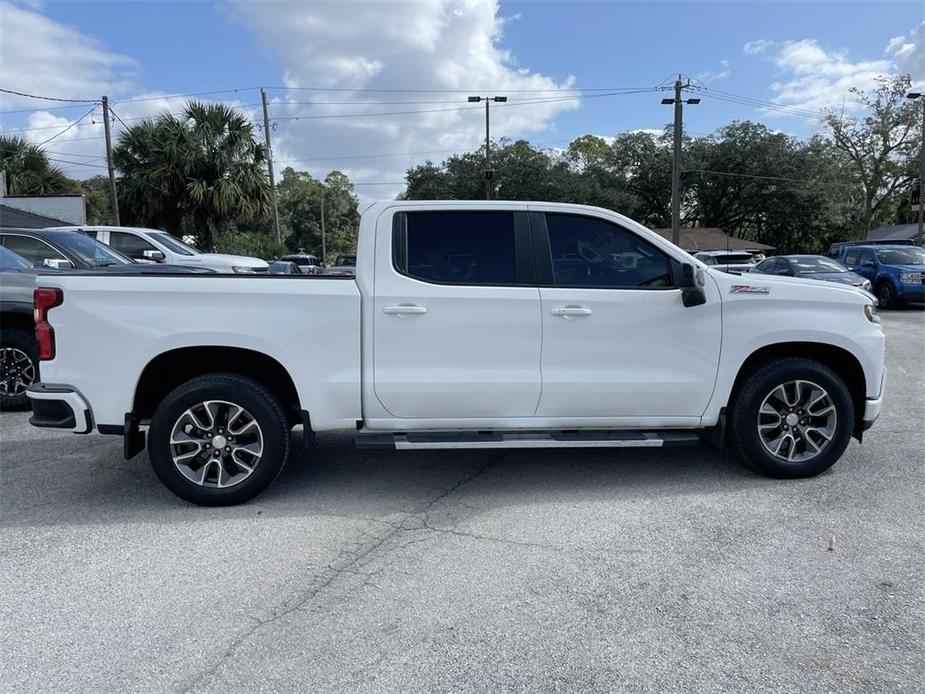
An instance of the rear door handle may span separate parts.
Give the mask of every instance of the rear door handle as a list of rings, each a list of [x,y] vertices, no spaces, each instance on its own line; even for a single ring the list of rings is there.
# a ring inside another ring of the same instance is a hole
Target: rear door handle
[[[383,313],[391,315],[414,315],[425,314],[427,311],[426,307],[410,304],[403,304],[395,306],[387,306],[383,308]]]
[[[563,307],[556,307],[551,309],[550,312],[553,315],[568,318],[583,316],[587,316],[592,314],[592,310],[589,308],[578,306],[567,306]]]

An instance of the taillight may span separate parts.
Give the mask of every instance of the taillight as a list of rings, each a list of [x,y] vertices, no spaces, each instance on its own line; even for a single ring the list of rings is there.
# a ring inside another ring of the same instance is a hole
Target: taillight
[[[48,310],[63,303],[63,291],[58,288],[39,287],[34,290],[34,318],[39,360],[50,360],[55,358],[55,339],[54,330],[47,320],[47,314]]]

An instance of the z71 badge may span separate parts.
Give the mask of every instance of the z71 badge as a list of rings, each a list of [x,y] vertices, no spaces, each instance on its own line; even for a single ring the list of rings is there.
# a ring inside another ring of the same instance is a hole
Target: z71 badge
[[[730,293],[769,294],[770,288],[766,286],[736,285],[732,285],[730,289]]]

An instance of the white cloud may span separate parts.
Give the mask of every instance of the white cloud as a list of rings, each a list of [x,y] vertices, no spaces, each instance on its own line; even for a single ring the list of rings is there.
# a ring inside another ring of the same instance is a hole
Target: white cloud
[[[286,71],[283,77],[287,92],[275,92],[271,112],[276,123],[274,147],[280,166],[306,168],[321,176],[334,167],[345,171],[356,181],[401,182],[406,169],[422,158],[418,156],[377,156],[405,152],[477,148],[484,137],[483,105],[466,103],[467,94],[486,94],[488,90],[509,96],[509,104],[492,104],[491,125],[493,137],[518,136],[550,129],[557,114],[577,107],[579,102],[562,100],[563,93],[517,91],[569,89],[571,78],[559,82],[517,64],[514,56],[501,45],[504,22],[496,1],[386,3],[372,2],[308,3],[259,3],[237,0],[232,17],[253,30],[263,45],[277,53]],[[363,197],[392,197],[401,189],[401,185],[360,187]],[[306,87],[376,90],[363,92],[302,90]],[[394,113],[388,116],[342,117],[366,113]],[[364,155],[378,155],[367,159],[339,159]],[[389,92],[411,89],[419,92]]]
[[[9,90],[78,99],[95,98],[102,94],[123,92],[132,87],[137,64],[130,58],[109,51],[96,39],[68,26],[51,20],[41,13],[3,0],[0,4],[0,25],[2,32],[0,51],[4,88]],[[3,93],[0,97],[0,108],[5,109],[35,107],[37,101]]]
[[[718,70],[709,70],[698,73],[693,77],[706,85],[716,81],[727,79],[731,74],[730,64],[728,60],[724,59],[720,61],[720,66]]]
[[[771,85],[774,103],[785,106],[816,111],[835,106],[850,110],[859,107],[849,96],[851,88],[866,89],[871,87],[876,77],[901,71],[910,71],[923,61],[922,48],[925,31],[923,23],[912,33],[910,42],[903,36],[895,37],[889,41],[886,52],[889,58],[852,61],[846,51],[825,49],[816,39],[775,42],[764,40],[749,42],[742,49],[750,55],[764,55],[778,68],[781,78]]]
[[[743,47],[744,52],[751,55],[757,55],[763,53],[774,45],[773,41],[762,39],[747,42]]]
[[[901,35],[893,38],[888,42],[885,53],[895,61],[900,71],[911,75],[914,82],[921,84],[925,79],[925,20],[909,33],[909,36]]]

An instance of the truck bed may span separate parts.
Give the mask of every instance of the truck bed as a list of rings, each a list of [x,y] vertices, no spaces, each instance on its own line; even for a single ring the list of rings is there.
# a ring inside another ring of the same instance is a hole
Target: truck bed
[[[155,356],[191,345],[248,350],[261,353],[287,366],[304,408],[319,417],[312,422],[314,429],[351,428],[360,416],[360,294],[353,277],[228,275],[117,275],[97,273],[73,274],[39,275],[36,285],[63,289],[63,304],[49,310],[49,320],[54,326],[57,354],[67,354],[67,359],[42,362],[43,383],[67,383],[77,388],[95,407],[93,414],[96,425],[121,426],[127,412],[132,412],[134,391],[141,374]]]

